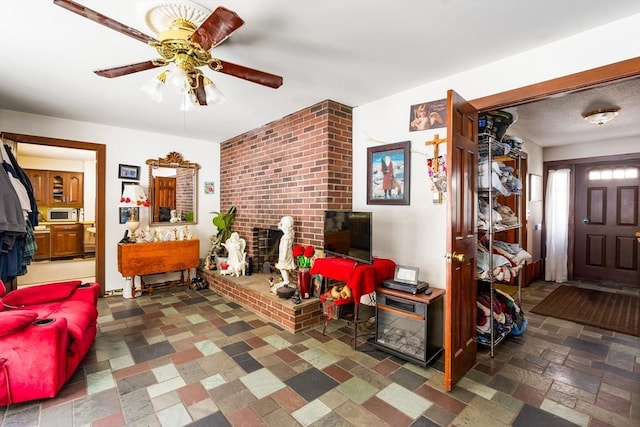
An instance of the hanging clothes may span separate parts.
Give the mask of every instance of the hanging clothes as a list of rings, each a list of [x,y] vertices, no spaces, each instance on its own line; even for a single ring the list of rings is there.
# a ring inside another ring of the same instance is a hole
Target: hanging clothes
[[[32,186],[24,170],[18,166],[16,159],[13,155],[9,146],[2,144],[0,148],[0,162],[2,166],[0,170],[0,196],[3,202],[0,209],[0,279],[10,288],[15,277],[26,274],[28,266],[32,261],[36,251],[35,234],[33,226],[37,223],[37,206]],[[34,223],[30,221],[34,215]]]

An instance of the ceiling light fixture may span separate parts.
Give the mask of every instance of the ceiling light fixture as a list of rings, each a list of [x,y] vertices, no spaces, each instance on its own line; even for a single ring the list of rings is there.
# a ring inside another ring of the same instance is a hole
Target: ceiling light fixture
[[[583,113],[582,116],[583,118],[591,123],[601,126],[610,121],[616,116],[618,115],[621,109],[618,107],[610,107],[608,108],[603,108],[588,112]]]
[[[163,58],[152,60],[155,66],[175,65],[172,69],[163,71],[142,87],[143,92],[147,93],[153,101],[160,102],[163,97],[161,89],[166,83],[183,97],[180,110],[187,111],[197,107],[201,104],[206,105],[212,105],[220,103],[224,100],[224,96],[210,79],[206,77],[198,67],[207,66],[218,72],[223,66],[217,58],[213,58],[209,52],[196,43],[189,40],[190,35],[198,28],[195,24],[185,19],[178,18],[173,21],[169,29],[159,34],[160,41],[156,43],[149,42]],[[205,99],[197,99],[204,94]],[[201,86],[205,91],[198,91]]]

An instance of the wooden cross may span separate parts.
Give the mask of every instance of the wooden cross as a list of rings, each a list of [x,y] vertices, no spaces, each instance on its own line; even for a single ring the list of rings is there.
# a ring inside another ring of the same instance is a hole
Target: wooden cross
[[[426,141],[425,144],[427,146],[433,145],[434,147],[434,159],[435,161],[433,165],[434,172],[437,172],[439,168],[438,162],[439,154],[439,148],[438,148],[440,143],[446,143],[447,139],[441,139],[439,138],[439,134],[435,134],[434,139],[430,141]]]

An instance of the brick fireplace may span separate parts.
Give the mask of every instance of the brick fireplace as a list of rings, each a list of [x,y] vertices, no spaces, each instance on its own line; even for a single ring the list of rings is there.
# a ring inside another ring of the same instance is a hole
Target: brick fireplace
[[[228,140],[221,145],[220,184],[221,211],[227,211],[233,204],[237,209],[235,222],[232,229],[247,241],[248,257],[254,258],[254,269],[261,269],[258,259],[260,233],[255,229],[266,230],[275,229],[282,216],[289,215],[294,219],[295,243],[320,248],[322,244],[324,210],[350,210],[352,206],[352,108],[330,100],[326,100],[291,114],[283,118]],[[315,312],[316,321],[320,321],[321,313]],[[298,324],[289,329],[300,330]]]
[[[237,207],[236,219],[233,227],[247,242],[248,256],[256,257],[253,228],[275,229],[282,216],[289,215],[293,217],[297,244],[321,246],[322,242],[323,210],[349,210],[352,206],[352,108],[329,100],[322,102],[224,142],[221,147],[221,161],[220,186],[221,210],[226,212],[232,204]]]

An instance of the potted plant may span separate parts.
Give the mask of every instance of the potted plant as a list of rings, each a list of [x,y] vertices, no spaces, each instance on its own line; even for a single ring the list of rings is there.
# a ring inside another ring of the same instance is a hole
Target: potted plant
[[[231,227],[235,220],[236,207],[232,205],[226,213],[218,212],[213,212],[215,215],[212,220],[213,225],[216,227],[217,233],[212,239],[212,245],[209,257],[213,256],[215,260],[215,264],[218,270],[220,270],[220,264],[223,260],[219,259],[226,257],[226,250],[222,244],[231,236]]]

